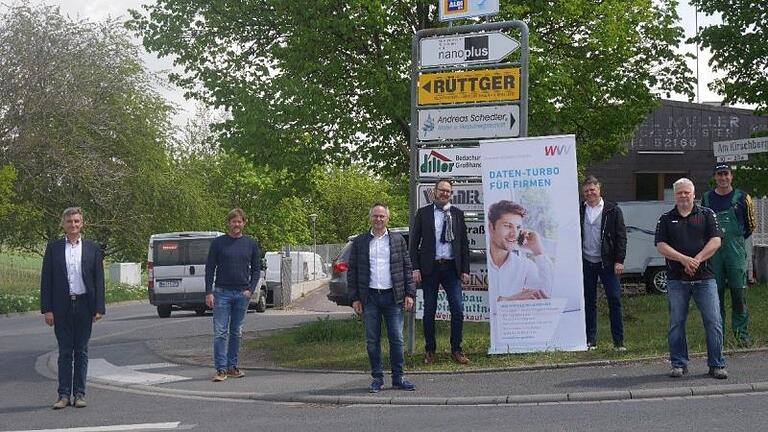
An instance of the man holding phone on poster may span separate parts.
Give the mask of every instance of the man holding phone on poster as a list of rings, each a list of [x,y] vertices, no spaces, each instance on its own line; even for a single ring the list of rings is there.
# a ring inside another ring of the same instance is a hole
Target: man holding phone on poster
[[[490,257],[488,270],[490,283],[498,285],[490,291],[498,295],[497,301],[505,301],[546,299],[551,297],[553,272],[552,263],[544,253],[540,235],[534,231],[523,229],[523,219],[528,211],[520,204],[507,200],[501,200],[491,205],[488,212],[489,246]]]

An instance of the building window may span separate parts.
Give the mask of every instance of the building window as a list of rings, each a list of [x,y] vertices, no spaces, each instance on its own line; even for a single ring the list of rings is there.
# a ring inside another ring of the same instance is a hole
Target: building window
[[[670,201],[674,200],[674,196],[672,187],[674,182],[680,178],[686,176],[686,173],[635,173],[635,200],[641,201],[656,200],[665,200]]]

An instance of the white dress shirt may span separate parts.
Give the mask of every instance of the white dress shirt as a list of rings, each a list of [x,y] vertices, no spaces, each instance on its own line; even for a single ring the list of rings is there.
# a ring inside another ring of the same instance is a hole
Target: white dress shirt
[[[70,295],[81,295],[87,293],[82,275],[82,240],[80,236],[73,244],[65,237],[65,255],[68,281],[69,285],[69,291]]]
[[[597,218],[600,217],[604,207],[604,202],[602,197],[599,202],[596,206],[592,207],[587,203],[585,201],[586,211],[585,216],[590,223],[594,223]]]
[[[390,255],[389,234],[388,229],[384,234],[378,237],[371,231],[373,238],[370,242],[369,247],[370,280],[369,285],[370,289],[384,290],[392,288],[392,282],[390,268]]]
[[[445,243],[441,242],[441,234],[443,230],[443,226],[445,221],[445,212],[441,209],[434,205],[433,204],[434,212],[435,236],[435,259],[453,259],[454,257],[451,243]]]

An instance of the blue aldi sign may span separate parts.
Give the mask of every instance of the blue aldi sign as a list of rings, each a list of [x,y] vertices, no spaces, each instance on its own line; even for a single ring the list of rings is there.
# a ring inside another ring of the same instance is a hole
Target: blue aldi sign
[[[499,0],[439,0],[439,17],[440,21],[448,21],[479,16],[496,15],[499,11]]]

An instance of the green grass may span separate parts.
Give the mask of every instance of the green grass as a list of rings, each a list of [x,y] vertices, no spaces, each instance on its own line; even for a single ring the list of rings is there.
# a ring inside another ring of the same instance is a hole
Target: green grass
[[[666,297],[661,295],[639,295],[623,298],[625,339],[628,352],[618,354],[612,350],[607,305],[603,300],[598,306],[598,350],[584,352],[567,352],[557,351],[522,354],[486,355],[489,344],[489,323],[464,323],[463,350],[472,359],[472,368],[503,368],[598,360],[629,359],[668,355],[667,336],[668,315]],[[358,318],[339,320],[325,318],[293,328],[245,341],[246,356],[249,350],[257,351],[275,365],[282,367],[357,370],[369,370],[362,321]],[[437,321],[438,348],[444,350],[437,353],[437,363],[433,366],[427,367],[422,364],[423,345],[421,321],[416,321],[415,355],[406,355],[406,370],[459,370],[458,366],[450,361],[448,350],[450,329],[447,322]],[[748,289],[748,303],[750,311],[750,333],[756,346],[765,346],[768,332],[768,286],[758,285]],[[692,300],[687,330],[690,353],[706,352],[704,332],[699,313]],[[730,328],[730,323],[726,323],[725,349],[737,347]],[[386,364],[388,360],[386,331],[382,328],[382,353]]]
[[[1,253],[0,258],[0,314],[16,312],[22,312],[39,309],[40,271],[42,264],[42,258],[34,255]],[[115,283],[107,280],[106,285],[105,299],[107,303],[134,300],[147,299],[146,287]],[[105,274],[108,275],[108,266],[105,270]]]

